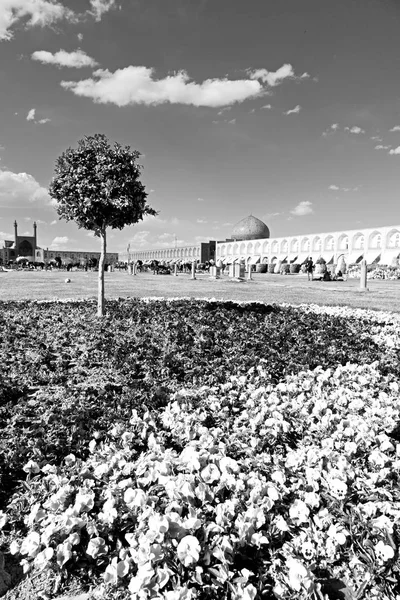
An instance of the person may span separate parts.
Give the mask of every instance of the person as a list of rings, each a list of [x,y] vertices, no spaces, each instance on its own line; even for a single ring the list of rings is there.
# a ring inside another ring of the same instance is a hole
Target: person
[[[311,255],[307,260],[306,263],[306,270],[308,278],[308,280],[313,280],[313,272],[314,266]]]

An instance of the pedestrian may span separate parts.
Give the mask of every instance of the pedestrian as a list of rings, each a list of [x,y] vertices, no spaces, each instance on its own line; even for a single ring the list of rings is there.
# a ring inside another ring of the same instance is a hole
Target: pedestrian
[[[311,255],[307,260],[306,263],[306,270],[308,278],[308,280],[313,280],[313,272],[314,266]]]

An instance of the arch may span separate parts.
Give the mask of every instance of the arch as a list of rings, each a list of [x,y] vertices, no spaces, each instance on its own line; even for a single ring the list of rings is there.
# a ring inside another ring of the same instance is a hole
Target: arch
[[[363,233],[362,232],[358,232],[353,236],[352,241],[352,248],[356,250],[363,250],[365,241],[365,237]]]
[[[234,243],[233,245],[233,249],[232,254],[234,255],[239,254],[239,245],[238,243]]]
[[[231,255],[232,253],[232,244],[228,244],[227,247],[227,255]]]
[[[247,248],[247,253],[249,254],[253,254],[254,252],[253,248],[254,248],[253,242],[249,242],[251,243],[248,243]]]
[[[307,237],[306,237],[301,240],[301,251],[304,252],[309,252],[310,250],[310,239]]]
[[[246,253],[246,244],[243,242],[242,242],[239,247],[239,251],[240,255],[242,255]]]
[[[279,245],[277,240],[274,240],[271,245],[271,252],[274,253],[278,253],[279,251]]]
[[[333,235],[329,235],[325,238],[323,246],[325,251],[334,251],[334,243],[335,241]]]
[[[400,229],[398,229],[394,228],[389,231],[386,237],[386,247],[391,248],[400,248]]]
[[[276,263],[278,259],[277,256],[273,256],[271,259],[270,264],[274,264]]]
[[[265,253],[269,253],[269,242],[264,242],[262,245],[262,252]]]
[[[288,243],[287,239],[284,239],[281,241],[280,248],[281,253],[285,253],[285,255],[288,251]]]
[[[297,238],[295,238],[291,240],[290,245],[290,251],[293,253],[297,253],[299,250],[299,242]]]
[[[349,247],[349,238],[347,234],[344,233],[340,235],[338,239],[338,250],[342,252],[340,253],[343,253],[343,251],[347,251]]]
[[[317,252],[317,253],[322,251],[322,240],[320,236],[315,236],[312,241],[312,246],[313,252]]]
[[[375,230],[369,235],[368,240],[368,248],[374,249],[378,249],[382,248],[382,237],[381,233],[377,230]]]
[[[257,255],[261,253],[261,242],[259,241],[257,241],[254,246],[254,254]]]

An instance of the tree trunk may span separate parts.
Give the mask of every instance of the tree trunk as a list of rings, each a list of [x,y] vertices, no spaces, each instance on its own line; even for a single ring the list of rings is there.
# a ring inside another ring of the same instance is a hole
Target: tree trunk
[[[98,280],[98,307],[97,316],[102,317],[104,313],[104,297],[105,299],[104,290],[104,267],[106,256],[106,230],[105,228],[100,232],[101,246],[101,251],[99,263]]]

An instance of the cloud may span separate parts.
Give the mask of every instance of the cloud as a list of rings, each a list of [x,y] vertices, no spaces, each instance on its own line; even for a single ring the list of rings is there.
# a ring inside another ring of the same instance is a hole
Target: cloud
[[[55,225],[59,223],[59,221],[58,220],[54,220],[52,221],[51,221],[50,225]]]
[[[32,55],[33,60],[42,62],[44,64],[51,64],[60,67],[80,68],[97,66],[97,62],[80,49],[70,52],[61,49],[53,54],[47,51],[35,51]]]
[[[28,205],[32,203],[36,203],[46,205],[54,205],[46,189],[40,185],[32,175],[23,172],[18,174],[8,170],[0,170],[0,205],[4,206],[11,201],[13,205],[21,204],[22,205]]]
[[[49,247],[51,249],[60,249],[61,247],[65,247],[71,240],[66,236],[58,236],[54,238]]]
[[[331,124],[322,134],[323,137],[327,137],[327,136],[336,132],[339,128],[339,124],[335,123],[333,124]]]
[[[63,19],[74,20],[74,13],[60,2],[53,0],[1,0],[0,5],[0,40],[10,40],[13,36],[12,28],[22,20],[27,27],[41,26],[42,27],[50,25]]]
[[[365,134],[365,130],[364,130],[358,126],[353,126],[351,127],[345,127],[344,130],[349,132],[350,133],[358,135],[359,134]]]
[[[195,221],[199,224],[204,224],[208,223],[208,221],[203,219],[198,219]]]
[[[62,81],[61,86],[65,89],[70,90],[76,95],[90,98],[97,103],[111,103],[121,107],[135,104],[156,105],[164,103],[217,107],[228,105],[258,96],[264,90],[258,81],[247,80],[209,79],[199,84],[191,80],[185,70],[158,80],[154,78],[154,69],[141,66],[129,66],[118,70],[113,73],[108,70],[98,69],[93,73],[93,77],[79,81]]]
[[[268,104],[261,106],[261,109],[268,109],[266,110],[272,109],[272,105],[271,104]]]
[[[392,132],[396,132],[400,131],[400,125],[397,125],[395,126],[388,131]]]
[[[83,39],[83,35],[82,33],[78,33],[77,36],[78,40],[81,42]]]
[[[305,215],[313,213],[312,204],[310,201],[302,201],[291,211],[290,211],[292,215],[297,216],[305,216]]]
[[[236,124],[236,118],[234,118],[232,119],[228,121],[227,120],[228,124]]]
[[[36,112],[36,108],[35,110],[34,108],[29,111],[27,116],[26,119],[28,121],[32,121],[36,124],[44,124],[49,122],[52,120],[49,118],[44,118],[37,120],[35,118]]]
[[[300,105],[296,105],[294,108],[284,112],[282,113],[285,115],[295,114],[299,114],[300,110],[301,110],[301,106]]]
[[[226,111],[228,111],[232,109],[232,106],[225,106],[227,107],[223,107],[217,114],[219,116],[224,115],[222,114]]]
[[[370,139],[374,141],[381,142],[383,141],[381,137],[377,135],[375,136],[371,136]]]
[[[276,71],[274,72],[268,70],[264,68],[253,70],[248,70],[249,75],[251,79],[258,79],[265,83],[271,87],[274,87],[282,83],[286,78],[300,80],[309,77],[308,73],[304,73],[299,77],[295,75],[293,68],[291,64],[285,64]]]
[[[196,199],[198,200],[196,201],[200,202],[204,202],[204,199],[200,197]]]
[[[400,155],[400,146],[396,147],[398,148],[393,149],[392,148],[389,152],[390,155]]]
[[[115,7],[116,0],[89,0],[92,8],[91,13],[95,18],[96,21],[100,21],[103,14],[107,12],[111,9]]]
[[[375,149],[378,150],[389,150],[391,147],[391,145],[385,145],[379,144],[375,146]]]
[[[338,191],[348,193],[346,192],[357,191],[359,190],[359,188],[358,186],[353,188],[345,187],[340,187],[336,185],[330,185],[328,189],[332,191]]]

